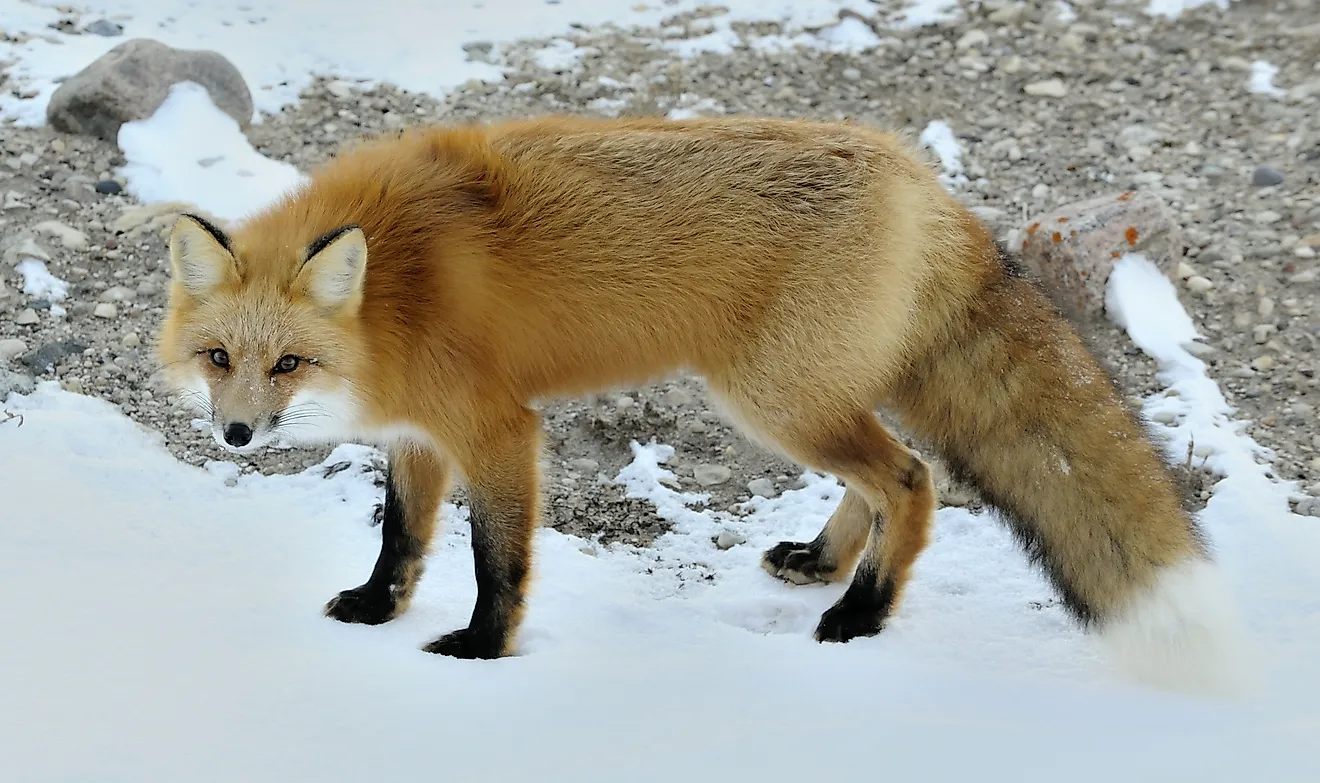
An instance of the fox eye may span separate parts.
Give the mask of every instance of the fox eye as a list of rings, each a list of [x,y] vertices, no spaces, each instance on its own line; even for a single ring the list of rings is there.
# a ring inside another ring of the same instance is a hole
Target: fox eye
[[[274,372],[282,374],[294,371],[299,365],[301,360],[300,357],[293,355],[284,355],[276,363],[273,369]]]
[[[209,355],[210,359],[215,366],[225,368],[229,368],[229,357],[225,350],[216,348],[209,351]]]

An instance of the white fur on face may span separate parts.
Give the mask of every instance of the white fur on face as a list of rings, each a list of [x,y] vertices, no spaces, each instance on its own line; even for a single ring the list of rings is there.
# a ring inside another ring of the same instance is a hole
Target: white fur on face
[[[1137,681],[1160,688],[1203,695],[1241,695],[1256,684],[1256,674],[1240,620],[1217,567],[1207,560],[1189,559],[1163,570],[1150,590],[1139,595],[1100,631],[1100,640],[1119,669]]]
[[[404,424],[381,427],[368,426],[363,420],[362,412],[364,407],[347,382],[332,388],[305,388],[298,391],[280,415],[280,423],[272,433],[280,442],[302,446],[336,445],[346,442],[363,442],[383,446],[406,442],[430,444],[431,439],[418,428]]]

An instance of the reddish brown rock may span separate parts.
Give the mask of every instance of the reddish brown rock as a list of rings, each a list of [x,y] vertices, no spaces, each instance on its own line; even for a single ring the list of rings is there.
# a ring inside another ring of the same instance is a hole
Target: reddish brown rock
[[[1041,282],[1047,293],[1070,320],[1081,323],[1103,316],[1107,279],[1117,259],[1127,252],[1140,252],[1172,281],[1176,281],[1176,271],[1185,249],[1182,229],[1170,210],[1153,194],[1129,191],[1065,205],[1049,213],[1032,219],[1014,237],[1022,262]]]

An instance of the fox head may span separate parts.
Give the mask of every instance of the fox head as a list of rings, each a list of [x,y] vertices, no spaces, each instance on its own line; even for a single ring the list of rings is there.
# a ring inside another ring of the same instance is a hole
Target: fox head
[[[366,236],[358,226],[343,226],[302,247],[236,242],[208,220],[186,213],[174,225],[168,242],[172,276],[169,306],[158,344],[162,380],[190,406],[209,419],[215,440],[230,452],[249,453],[276,441],[301,443],[326,441],[353,421],[353,376],[360,352],[357,316],[363,297],[367,256]]]

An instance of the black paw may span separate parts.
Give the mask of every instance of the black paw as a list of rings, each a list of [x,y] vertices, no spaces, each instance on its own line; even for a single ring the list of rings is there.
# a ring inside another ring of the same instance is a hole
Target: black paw
[[[846,596],[823,614],[815,633],[816,640],[820,642],[847,642],[858,637],[867,637],[877,635],[883,628],[887,618],[888,611],[873,604],[849,601]]]
[[[373,625],[380,624],[392,619],[396,610],[396,602],[389,591],[363,585],[340,593],[326,604],[324,611],[325,615],[341,622]]]
[[[762,557],[762,564],[766,571],[777,578],[790,583],[800,585],[829,582],[837,570],[835,565],[824,560],[821,549],[810,543],[784,541],[767,550]]]
[[[471,628],[455,630],[422,647],[425,652],[461,659],[493,659],[501,657],[503,653],[503,644],[494,635],[474,633]]]

